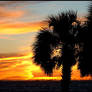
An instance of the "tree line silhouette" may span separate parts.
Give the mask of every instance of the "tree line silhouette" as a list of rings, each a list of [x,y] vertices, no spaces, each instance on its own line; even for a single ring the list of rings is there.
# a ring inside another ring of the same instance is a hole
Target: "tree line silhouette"
[[[81,20],[80,22],[77,18],[77,12],[70,10],[66,12],[62,12],[60,13],[55,16],[53,15],[49,16],[47,20],[48,24],[48,28],[41,28],[38,34],[37,34],[35,43],[33,44],[34,60],[35,63],[41,66],[41,67],[47,75],[51,75],[53,73],[53,69],[56,68],[60,68],[62,64],[62,81],[61,79],[62,92],[68,92],[69,90],[69,85],[71,78],[71,70],[72,66],[76,64],[77,61],[78,63],[78,69],[80,70],[82,78],[84,76],[92,75],[92,66],[91,64],[92,60],[90,52],[91,52],[91,38],[90,38],[92,27],[92,3],[91,3],[88,10],[87,21],[86,20],[84,24],[81,24]],[[54,48],[55,49],[58,48],[60,55],[52,56]]]

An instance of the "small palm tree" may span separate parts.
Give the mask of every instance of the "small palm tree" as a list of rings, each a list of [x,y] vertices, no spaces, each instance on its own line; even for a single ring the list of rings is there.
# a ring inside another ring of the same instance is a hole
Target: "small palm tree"
[[[84,46],[85,41],[81,39],[84,39],[82,35],[83,33],[85,36],[86,32],[86,31],[83,30],[86,29],[86,26],[81,26],[79,21],[77,19],[77,13],[73,11],[67,11],[69,12],[64,12],[59,14],[56,16],[49,16],[47,22],[48,20],[48,26],[49,28],[42,28],[36,37],[36,40],[33,46],[34,57],[34,61],[35,63],[40,65],[47,75],[51,75],[53,73],[53,69],[57,67],[58,68],[60,68],[62,64],[62,83],[61,81],[62,87],[62,92],[68,92],[70,80],[71,80],[71,70],[72,66],[76,64],[76,59],[79,55],[80,57],[79,61],[80,61],[79,65],[79,69],[81,70],[82,75],[91,73],[92,75],[92,69],[90,66],[91,70],[90,71],[86,69],[84,69],[85,65],[84,62],[85,62],[83,58],[85,57],[83,53],[87,51],[84,50],[84,48],[82,52],[81,48],[85,47]],[[59,55],[54,56],[53,53],[54,49],[58,49],[59,51]],[[76,53],[77,51],[75,47],[75,46],[77,43],[80,47],[80,49],[79,53]],[[50,30],[50,26],[51,28],[52,26],[52,30]]]

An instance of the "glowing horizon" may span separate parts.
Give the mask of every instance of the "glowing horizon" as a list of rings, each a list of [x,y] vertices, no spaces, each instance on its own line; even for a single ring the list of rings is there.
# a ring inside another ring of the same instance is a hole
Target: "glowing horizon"
[[[40,67],[41,66],[36,66],[38,65],[34,64],[32,59],[33,55],[32,53],[29,53],[22,56],[18,56],[10,57],[5,58],[5,57],[0,59],[0,63],[2,60],[3,62],[0,67],[1,67],[0,72],[0,80],[60,80],[62,79],[61,74],[62,76],[61,69],[55,70],[53,71],[53,75],[51,76],[47,76]],[[77,71],[77,63],[76,65],[72,67],[72,75],[71,79],[74,80],[92,80],[92,78],[90,76],[84,77],[82,77],[84,78],[80,77],[80,73],[78,69]],[[3,63],[5,62],[6,62],[8,63]],[[5,67],[6,66],[8,67]]]

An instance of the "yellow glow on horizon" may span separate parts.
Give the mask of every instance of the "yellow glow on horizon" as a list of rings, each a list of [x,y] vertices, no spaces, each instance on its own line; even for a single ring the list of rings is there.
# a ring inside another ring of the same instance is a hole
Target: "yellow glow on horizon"
[[[62,70],[58,69],[60,70],[55,70],[52,77],[51,75],[50,77],[45,74],[44,73],[40,67],[40,66],[35,65],[32,61],[32,58],[33,54],[31,53],[27,53],[29,54],[24,54],[26,55],[17,57],[16,56],[14,57],[0,58],[0,62],[8,62],[4,64],[10,67],[2,68],[0,70],[1,71],[3,72],[0,72],[0,80],[7,80],[5,79],[10,80],[61,80],[62,78],[60,72]],[[71,79],[74,80],[92,80],[92,78],[89,76],[81,78],[80,76],[80,72],[81,71],[77,70],[77,63],[76,65],[72,67],[72,75]],[[0,66],[4,67],[3,65]],[[14,65],[13,63],[14,61]],[[10,64],[7,64],[8,63]]]
[[[28,54],[23,56],[17,57],[16,56],[14,57],[2,58],[0,58],[0,60],[6,60],[19,59],[23,59],[30,58],[34,55],[31,53]]]
[[[61,80],[63,78],[61,77],[35,77],[31,80]]]

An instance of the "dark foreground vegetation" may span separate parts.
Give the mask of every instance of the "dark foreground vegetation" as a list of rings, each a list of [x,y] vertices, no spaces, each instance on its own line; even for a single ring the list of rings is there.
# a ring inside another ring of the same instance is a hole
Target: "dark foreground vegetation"
[[[61,88],[60,81],[0,81],[0,92],[61,92]],[[70,86],[69,88],[70,92],[92,92],[92,80],[86,80],[84,81],[71,81]]]

